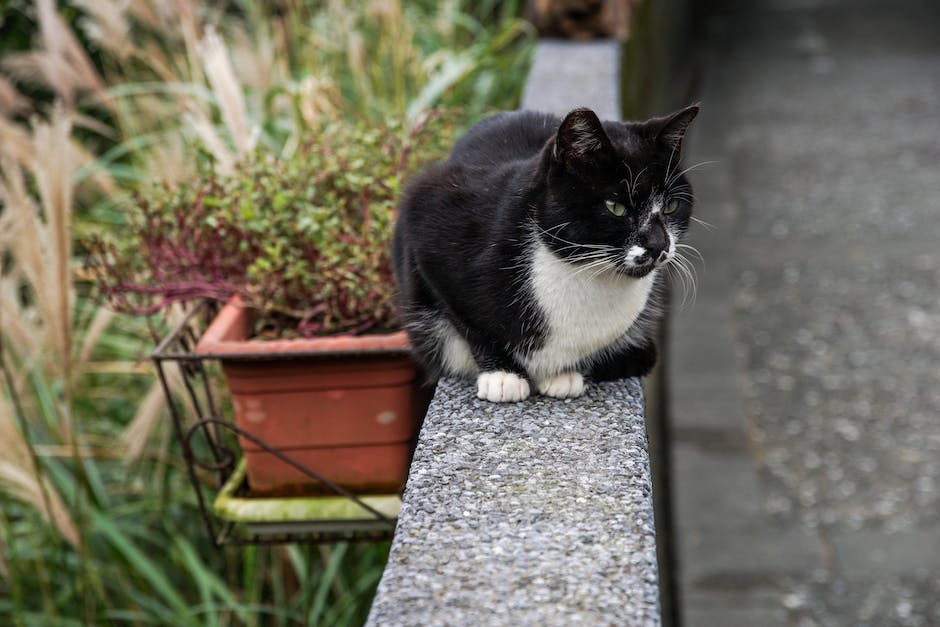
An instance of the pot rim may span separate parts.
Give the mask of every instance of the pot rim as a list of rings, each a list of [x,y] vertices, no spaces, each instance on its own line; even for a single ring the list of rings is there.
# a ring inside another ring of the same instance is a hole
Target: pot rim
[[[378,354],[409,354],[410,344],[405,330],[389,333],[355,336],[351,335],[271,340],[246,339],[245,334],[251,309],[236,295],[228,300],[210,324],[195,347],[195,354],[219,358],[266,359],[285,357],[373,355]]]

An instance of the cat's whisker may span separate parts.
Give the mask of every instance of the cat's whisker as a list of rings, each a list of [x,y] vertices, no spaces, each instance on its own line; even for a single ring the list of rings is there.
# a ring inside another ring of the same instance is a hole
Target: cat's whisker
[[[688,251],[700,260],[704,267],[705,261],[704,257],[702,254],[697,248],[691,245],[683,243],[677,243],[676,246],[677,249]]]
[[[680,254],[681,255],[676,255],[676,267],[685,277],[687,281],[685,285],[686,292],[685,296],[689,298],[694,302],[695,300],[695,293],[697,284],[695,270],[686,258]]]
[[[566,227],[571,224],[571,220],[567,222],[561,223],[546,229],[541,230],[546,233],[553,230],[560,230]],[[535,224],[540,228],[540,225]]]
[[[615,249],[605,248],[600,249],[589,249],[584,252],[572,254],[564,259],[570,262],[582,259],[587,259],[610,255]]]
[[[533,220],[529,221],[534,230],[533,235],[537,238],[538,235],[544,235],[548,237],[560,239],[557,234],[551,231],[560,231],[572,223],[570,221],[566,222],[547,228],[541,227],[538,223]]]
[[[576,257],[582,254],[609,254],[617,252],[619,249],[613,247],[605,246],[591,247],[576,245],[568,248],[584,248],[586,252],[580,253],[570,253],[570,257]]]
[[[668,263],[664,267],[670,279],[670,284],[674,286],[681,286],[683,297],[683,302],[685,301],[687,290],[686,280],[684,276],[679,273],[679,272],[672,263]]]
[[[672,148],[667,164],[666,169],[666,173],[665,177],[667,182],[666,185],[667,189],[670,185],[669,181],[673,180],[671,177],[671,173],[672,161],[677,151],[679,144],[675,144]],[[678,168],[680,162],[677,159],[675,168]]]
[[[578,243],[567,240],[549,231],[556,230],[560,230],[572,222],[567,222],[547,229],[543,229],[538,225],[533,223],[537,233],[548,237],[568,245],[558,250],[565,250],[571,248],[601,249],[610,250],[615,248],[606,244],[596,244]]]
[[[678,278],[681,289],[682,296],[680,301],[678,303],[677,309],[683,311],[687,309],[692,299],[689,297],[690,291],[689,281],[685,275],[676,268],[674,271],[674,276]]]
[[[697,276],[695,268],[691,261],[680,252],[678,250],[672,260],[677,270],[687,277],[688,283],[683,282],[683,286],[685,293],[681,307],[685,307],[687,301],[687,297],[690,297],[688,302],[693,306],[695,302],[697,293]]]
[[[690,259],[684,254],[681,249],[676,250],[674,258],[676,261],[694,273],[694,265]],[[684,248],[689,245],[683,245],[680,247]],[[696,253],[698,252],[696,249]]]
[[[694,304],[696,298],[697,288],[697,278],[694,266],[690,260],[677,251],[666,267],[675,270],[674,275],[681,281],[683,292],[683,298],[679,308],[685,308],[687,304]]]
[[[566,258],[569,261],[575,260],[583,257],[586,258],[594,257],[602,255],[608,256],[617,254],[620,250],[619,248],[607,245],[601,245],[596,247],[586,247],[587,251],[577,254],[573,254]]]
[[[635,195],[635,189],[639,179],[642,175],[648,168],[648,166],[644,166],[644,167],[636,176],[633,180],[630,190],[630,196],[632,202]]]
[[[578,266],[594,264],[600,261],[606,262],[611,260],[609,255],[596,255],[592,257],[582,257],[578,259],[569,259],[568,262]],[[578,272],[582,269],[579,266]]]
[[[677,166],[677,171],[672,175],[667,177],[665,185],[668,188],[677,183],[682,176],[702,166],[718,163],[718,161],[712,160],[710,161],[705,161],[696,163],[682,170],[678,170],[678,163]]]
[[[715,230],[718,228],[712,224],[693,216],[690,219],[709,230]]]
[[[677,257],[676,262],[676,266],[688,277],[689,281],[688,289],[690,293],[692,303],[694,304],[697,291],[697,273],[695,268],[691,261],[684,257]]]
[[[598,265],[588,278],[589,281],[594,279],[603,273],[608,272],[615,272],[620,262],[617,258],[609,258],[606,263]]]
[[[590,274],[588,274],[585,278],[586,281],[590,281],[607,268],[607,264],[603,263],[604,264],[593,264],[590,266],[585,266],[576,271],[573,276],[583,275],[587,270],[591,270]]]
[[[666,195],[670,197],[680,198],[685,199],[691,203],[694,203],[696,199],[694,195],[690,192],[685,191],[681,190],[678,191],[674,190],[667,190]]]
[[[525,270],[530,266],[530,262],[526,257],[518,258],[518,262],[512,265],[506,266],[501,267],[500,269],[509,271],[516,270]],[[520,277],[516,277],[513,281],[518,281]],[[525,274],[521,274],[521,278],[525,278]]]
[[[710,161],[703,161],[692,165],[684,169],[671,177],[667,179],[666,186],[667,188],[674,182],[684,175],[700,167],[720,163],[716,160],[712,160]]]
[[[674,264],[670,263],[664,266],[669,276],[672,280],[673,284],[677,284],[681,285],[682,293],[682,300],[680,304],[680,309],[684,308],[687,301],[688,289],[687,279],[677,268]]]
[[[571,244],[557,249],[558,252],[569,249],[574,248],[583,248],[591,250],[598,250],[613,251],[617,248],[606,244],[579,244],[573,243]]]
[[[574,273],[574,275],[578,275],[588,271],[591,271],[589,278],[593,278],[600,272],[612,268],[616,265],[616,261],[608,255],[596,259],[579,267]]]
[[[593,279],[601,272],[613,266],[609,258],[605,257],[605,258],[595,260],[578,268],[574,273],[575,276],[589,270],[597,270],[589,276],[589,279]]]
[[[635,178],[633,174],[632,169],[629,164],[625,161],[623,161],[624,166],[627,168],[629,176],[628,186],[631,191],[631,201],[632,199],[632,191],[634,187],[635,183]]]

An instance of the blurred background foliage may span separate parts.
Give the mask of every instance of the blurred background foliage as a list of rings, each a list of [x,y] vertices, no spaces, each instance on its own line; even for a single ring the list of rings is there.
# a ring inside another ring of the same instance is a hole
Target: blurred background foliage
[[[287,157],[328,125],[350,123],[405,124],[430,107],[458,108],[465,127],[488,111],[516,106],[529,60],[533,34],[520,19],[521,3],[506,1],[369,1],[241,0],[198,2],[183,0],[9,0],[0,6],[0,443],[0,625],[130,624],[216,625],[361,624],[387,555],[387,545],[213,549],[203,529],[149,362],[152,337],[146,321],[117,315],[99,305],[83,268],[82,240],[123,227],[128,198],[144,184],[181,182],[209,161],[220,171],[235,171],[242,157],[261,144]]]

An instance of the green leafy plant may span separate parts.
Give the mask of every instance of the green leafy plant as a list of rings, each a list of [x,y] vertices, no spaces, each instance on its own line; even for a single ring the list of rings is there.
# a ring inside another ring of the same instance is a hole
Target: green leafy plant
[[[271,329],[286,319],[295,320],[295,330],[303,336],[393,329],[396,323],[390,252],[395,203],[405,177],[430,160],[440,157],[449,143],[454,118],[430,111],[412,126],[338,123],[326,126],[323,132],[285,159],[258,149],[228,176],[209,165],[201,176],[176,187],[163,185],[137,196],[128,227],[115,237],[92,239],[90,270],[113,307],[126,313],[151,314],[183,299],[210,298],[225,300],[236,294],[261,313],[261,326]]]

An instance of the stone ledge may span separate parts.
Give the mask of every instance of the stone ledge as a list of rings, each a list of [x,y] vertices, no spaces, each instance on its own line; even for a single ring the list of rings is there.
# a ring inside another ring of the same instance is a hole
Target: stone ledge
[[[563,401],[537,396],[517,404],[494,404],[476,400],[473,383],[449,380],[441,381],[421,432],[390,557],[367,624],[390,625],[659,624],[656,550],[641,385],[634,379],[589,386],[583,398]]]
[[[576,42],[543,40],[537,47],[532,66],[523,95],[521,108],[548,112],[563,116],[572,109],[585,106],[593,109],[602,120],[619,120],[621,116],[620,87],[620,62],[623,44],[614,40],[602,40],[591,42]]]

